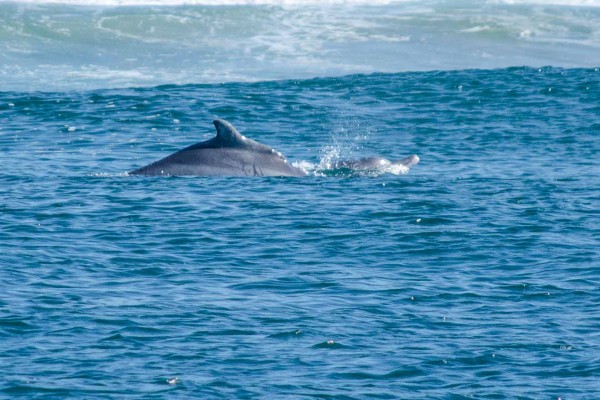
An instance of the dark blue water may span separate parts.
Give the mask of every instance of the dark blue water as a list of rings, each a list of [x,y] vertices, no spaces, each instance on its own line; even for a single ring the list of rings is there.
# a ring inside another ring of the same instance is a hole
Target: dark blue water
[[[391,74],[245,84],[162,86],[152,88],[64,92],[1,92],[0,100],[0,398],[145,398],[502,399],[600,399],[600,71],[592,69],[513,69]],[[213,136],[212,117],[227,118],[247,136],[275,147],[295,163],[316,163],[329,156],[382,155],[392,159],[417,153],[422,162],[405,175],[360,176],[341,172],[291,178],[132,177],[124,173],[186,146]]]

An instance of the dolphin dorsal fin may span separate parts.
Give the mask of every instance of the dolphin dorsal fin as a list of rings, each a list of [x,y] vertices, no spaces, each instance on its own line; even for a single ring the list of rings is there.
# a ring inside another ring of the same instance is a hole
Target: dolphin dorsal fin
[[[232,145],[244,143],[246,139],[233,125],[226,121],[222,119],[216,119],[212,122],[215,126],[217,133],[217,139],[227,145]]]

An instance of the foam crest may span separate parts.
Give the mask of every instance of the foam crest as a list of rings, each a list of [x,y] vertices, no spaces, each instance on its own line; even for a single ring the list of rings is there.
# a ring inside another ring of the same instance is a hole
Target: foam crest
[[[588,7],[600,5],[600,0],[583,0],[571,2],[564,0],[500,0],[448,2],[443,0],[410,1],[396,0],[29,0],[22,2],[0,1],[0,90],[66,90],[201,83],[246,82],[338,76],[384,72],[506,68],[514,66],[597,67],[600,63],[600,26],[600,8]],[[541,4],[569,5],[574,7],[546,7]]]
[[[582,7],[600,7],[600,0],[492,0],[488,2],[491,4],[525,5],[552,5],[559,6]]]
[[[83,6],[96,6],[107,7],[130,6],[222,6],[245,5],[271,5],[275,6],[296,5],[342,5],[346,4],[379,5],[384,5],[396,3],[406,2],[410,0],[22,0],[21,3],[40,4],[57,4]]]

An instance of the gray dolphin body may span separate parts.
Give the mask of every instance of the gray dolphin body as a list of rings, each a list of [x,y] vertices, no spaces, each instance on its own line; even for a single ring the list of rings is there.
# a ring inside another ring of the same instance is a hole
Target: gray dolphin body
[[[130,172],[131,175],[167,176],[172,175],[180,176],[184,175],[205,176],[278,176],[297,177],[306,176],[307,172],[302,169],[292,166],[282,154],[267,146],[245,137],[227,121],[220,119],[213,120],[218,135],[212,139],[192,145],[153,163]],[[369,157],[356,160],[344,161],[338,161],[332,164],[331,168],[336,169],[347,168],[360,171],[369,170],[384,170],[391,167],[398,166],[407,169],[419,162],[419,156],[413,155],[400,160],[393,162],[381,157]]]
[[[135,175],[184,175],[207,176],[283,176],[298,177],[308,175],[304,170],[292,166],[282,154],[267,146],[245,137],[227,121],[220,119],[213,120],[217,133],[214,138],[193,145],[176,152],[160,160],[128,173]]]

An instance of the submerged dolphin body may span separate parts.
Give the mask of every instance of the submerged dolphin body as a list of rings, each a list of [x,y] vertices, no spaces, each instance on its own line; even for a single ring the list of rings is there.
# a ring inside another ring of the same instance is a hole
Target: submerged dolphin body
[[[166,175],[225,176],[280,176],[297,177],[306,176],[307,172],[303,169],[292,166],[282,154],[267,146],[245,137],[227,121],[221,119],[217,119],[212,122],[216,126],[217,135],[212,139],[192,145],[153,163],[130,172],[131,175]],[[334,169],[347,168],[360,171],[369,170],[387,170],[399,168],[403,174],[412,166],[419,162],[419,156],[413,155],[399,161],[393,162],[381,157],[370,157],[349,161],[337,161],[330,166]]]
[[[289,176],[296,177],[308,175],[304,170],[292,166],[282,154],[267,146],[245,137],[227,121],[220,119],[213,120],[217,133],[214,138],[193,145],[176,152],[160,160],[128,173],[135,175],[185,175],[208,176]]]
[[[383,169],[395,166],[409,168],[421,161],[417,155],[412,155],[398,161],[393,162],[385,158],[379,157],[368,157],[355,160],[350,160],[338,161],[332,164],[332,168],[336,169],[345,168],[356,170],[372,170]]]

